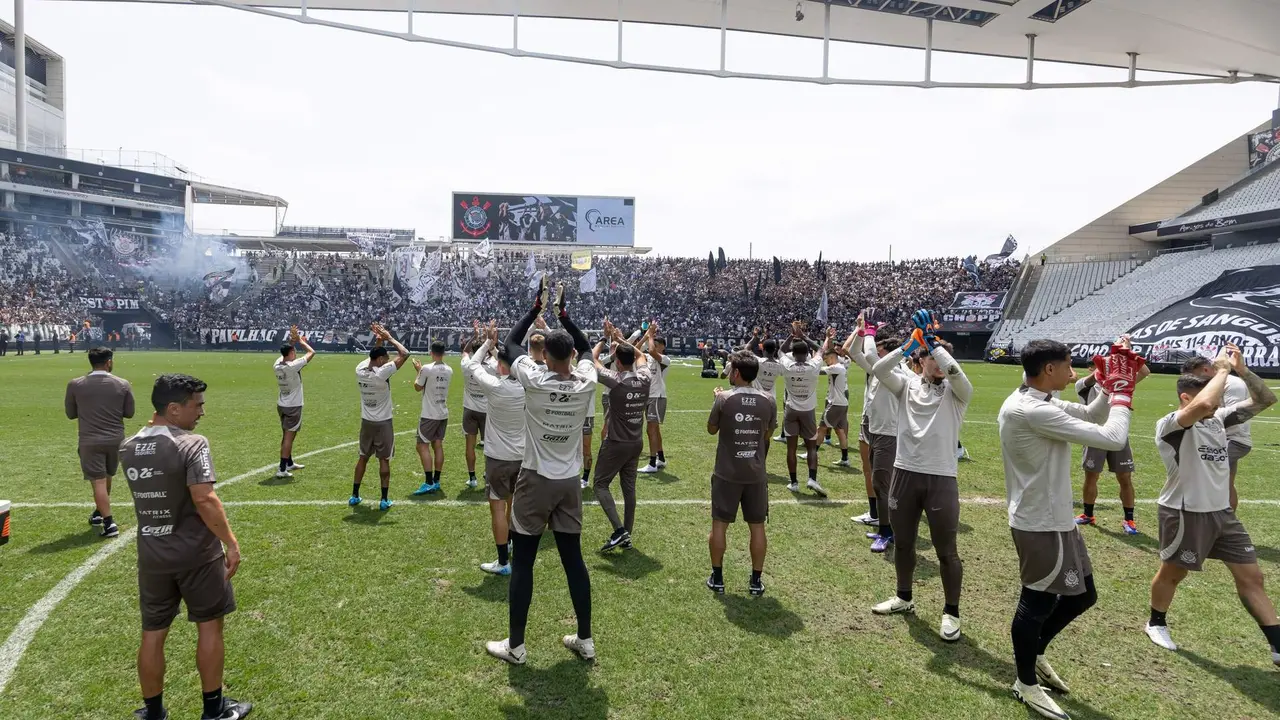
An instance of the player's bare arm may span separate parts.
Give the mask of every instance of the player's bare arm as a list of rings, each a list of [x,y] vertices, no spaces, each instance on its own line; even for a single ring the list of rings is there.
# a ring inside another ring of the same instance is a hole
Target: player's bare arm
[[[305,364],[309,364],[316,354],[313,348],[310,346],[305,337],[301,336],[297,325],[293,325],[290,329],[291,342],[295,344],[300,344],[306,352],[303,359]]]
[[[1176,419],[1180,427],[1189,428],[1208,417],[1212,416],[1221,403],[1226,385],[1226,380],[1232,369],[1232,363],[1229,356],[1230,346],[1223,348],[1213,362],[1216,374],[1202,390],[1188,404],[1177,411]]]
[[[241,561],[241,554],[237,539],[231,529],[224,508],[211,483],[202,483],[190,486],[189,490],[194,506],[205,524],[224,545],[226,569],[228,579],[234,576]]]
[[[393,361],[398,370],[411,358],[411,353],[383,327],[379,325],[380,338],[389,343],[395,348],[398,354]]]
[[[418,384],[417,379],[420,375],[422,368],[422,363],[417,359],[415,358],[411,360],[415,371],[414,390],[420,393],[424,391],[425,385]]]
[[[1277,403],[1277,397],[1261,378],[1254,373],[1245,365],[1242,352],[1235,345],[1228,345],[1232,370],[1243,380],[1250,394],[1249,400],[1236,406],[1233,419],[1239,423],[1246,422]]]

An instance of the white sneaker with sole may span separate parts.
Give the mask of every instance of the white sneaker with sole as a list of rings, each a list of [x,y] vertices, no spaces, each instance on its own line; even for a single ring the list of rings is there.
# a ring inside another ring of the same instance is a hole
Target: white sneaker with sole
[[[1146,633],[1153,643],[1165,649],[1172,651],[1177,651],[1177,646],[1171,638],[1168,626],[1155,626],[1148,624],[1145,628]]]
[[[959,640],[961,636],[961,622],[960,618],[944,613],[942,616],[939,633],[940,637],[947,642],[955,642]]]
[[[1035,668],[1038,679],[1045,685],[1055,691],[1064,694],[1071,692],[1068,686],[1054,670],[1047,660],[1044,655],[1039,655],[1036,660],[1036,664]]]
[[[304,469],[306,467],[302,464],[292,463],[288,465],[287,470],[291,471]]]
[[[792,482],[788,484],[787,488],[790,492],[795,493],[799,493],[799,486],[798,482]]]
[[[659,472],[659,468],[653,465],[646,465],[646,466],[639,468],[637,472],[644,474],[651,474]]]
[[[808,452],[803,452],[805,453],[798,453],[796,457],[800,460],[807,460],[808,456]]]
[[[667,462],[664,460],[659,460],[656,466],[658,470],[665,469],[667,466]]]
[[[1042,687],[1038,685],[1028,686],[1017,680],[1012,688],[1016,699],[1023,703],[1042,716],[1054,720],[1070,720],[1070,716],[1061,709],[1053,699],[1049,697]]]
[[[279,471],[275,474],[275,478],[279,479],[283,479],[292,478],[293,476],[291,472],[287,470]]]
[[[874,606],[872,609],[873,614],[882,615],[890,615],[914,612],[914,603],[911,601],[906,601],[896,595],[888,600]]]
[[[517,648],[511,648],[509,644],[509,639],[504,639],[500,641],[491,641],[485,644],[487,653],[494,657],[514,665],[524,665],[528,656],[523,645]]]
[[[496,561],[481,563],[480,569],[487,573],[504,576],[509,576],[511,573],[511,566],[508,564],[503,564]]]
[[[578,638],[576,634],[564,636],[563,641],[564,646],[578,655],[584,660],[591,661],[595,659],[596,655],[594,645],[594,640],[590,638],[583,640]]]
[[[857,523],[869,526],[878,525],[878,519],[874,517],[868,512],[861,515],[857,516],[851,518],[851,521]]]
[[[826,498],[829,496],[823,487],[819,484],[817,480],[811,479],[806,482],[806,487],[822,498]]]
[[[1273,647],[1271,649],[1271,655],[1273,663],[1277,666],[1280,666],[1280,651]]]

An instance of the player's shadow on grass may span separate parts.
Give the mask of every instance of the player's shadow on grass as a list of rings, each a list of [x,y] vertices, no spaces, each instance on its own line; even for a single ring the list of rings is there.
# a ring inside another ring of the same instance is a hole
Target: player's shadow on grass
[[[629,549],[608,553],[601,555],[604,564],[598,566],[601,571],[616,576],[633,580],[639,580],[662,569],[663,565],[657,560],[645,554],[634,547]]]
[[[717,596],[723,607],[727,620],[742,629],[756,634],[785,639],[805,628],[802,618],[782,605],[775,597],[755,597],[729,593]]]
[[[506,603],[508,596],[509,578],[487,573],[480,584],[473,587],[462,587],[463,591],[472,597],[489,602]]]
[[[296,481],[296,477],[292,476],[282,478],[274,475],[271,475],[257,483],[261,486],[280,486],[292,484]]]
[[[29,552],[33,554],[54,554],[100,543],[104,540],[98,535],[97,529],[72,532],[56,540],[49,541],[40,545],[34,546]]]
[[[1255,552],[1256,556],[1259,561],[1265,561],[1280,564],[1280,551],[1274,548],[1263,546],[1255,546]]]
[[[366,508],[362,505],[353,507],[350,513],[342,518],[343,522],[375,526],[384,524],[387,525],[393,525],[397,522],[393,520],[387,520],[389,513],[378,510],[374,508]]]
[[[767,484],[776,485],[786,485],[790,482],[789,478],[775,474],[766,474]]]
[[[663,484],[670,484],[682,481],[682,478],[678,475],[673,474],[663,469],[655,473],[647,474],[641,474],[637,481],[638,483],[642,483],[645,477]]]
[[[1268,709],[1272,715],[1280,714],[1280,693],[1276,688],[1276,673],[1274,669],[1244,665],[1230,667],[1209,660],[1193,652],[1183,649],[1176,652],[1199,667],[1231,685],[1241,694],[1258,704]],[[1260,653],[1261,658],[1265,658],[1265,654]]]
[[[1095,527],[1101,533],[1115,540],[1135,548],[1153,552],[1158,551],[1159,548],[1157,539],[1147,534],[1129,535],[1123,532],[1119,532],[1100,526]]]
[[[954,643],[944,642],[937,634],[937,628],[915,614],[904,616],[910,635],[921,646],[933,653],[925,668],[934,674],[964,685],[997,699],[1016,703],[1011,690],[1016,674],[1016,667],[1010,660],[995,656],[973,643],[967,636]],[[1114,718],[1068,696],[1054,696],[1074,718],[1088,720],[1114,720]],[[978,671],[989,677],[991,682],[976,682],[957,672],[957,669]],[[1033,711],[1027,709],[1027,717],[1038,717]]]
[[[590,685],[590,671],[593,665],[574,657],[564,660],[549,668],[541,669],[524,666],[508,666],[508,685],[524,700],[522,705],[505,705],[502,709],[507,720],[546,720],[550,718],[563,718],[567,720],[605,720],[609,714],[609,700],[605,690]]]

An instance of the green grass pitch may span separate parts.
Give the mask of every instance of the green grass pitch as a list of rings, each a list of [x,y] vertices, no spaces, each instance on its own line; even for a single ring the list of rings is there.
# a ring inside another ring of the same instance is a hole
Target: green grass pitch
[[[725,569],[728,594],[719,599],[706,591],[709,477],[715,442],[704,430],[715,381],[701,380],[690,362],[671,368],[666,473],[640,477],[635,550],[604,558],[593,553],[609,532],[598,506],[584,508],[598,662],[582,664],[558,643],[575,626],[565,583],[549,537],[539,556],[528,637],[529,665],[513,669],[485,655],[482,642],[507,635],[506,579],[486,576],[476,566],[495,555],[482,494],[466,490],[461,425],[461,375],[455,375],[442,501],[409,498],[423,477],[410,434],[399,436],[390,513],[347,508],[359,421],[353,355],[321,355],[304,374],[307,406],[295,452],[308,466],[284,483],[262,468],[277,462],[279,433],[268,354],[126,353],[117,355],[117,373],[133,382],[140,406],[129,432],[143,425],[153,376],[170,370],[191,373],[208,381],[207,416],[197,430],[210,437],[217,474],[227,509],[245,557],[235,583],[240,610],[228,619],[226,679],[229,695],[257,703],[257,718],[982,718],[1029,718],[1009,692],[1014,676],[1008,630],[1019,590],[1016,559],[1007,528],[995,413],[1019,379],[1016,367],[966,365],[977,388],[962,437],[974,460],[961,464],[964,639],[947,646],[936,635],[942,604],[936,561],[923,537],[915,590],[918,616],[878,618],[868,610],[895,590],[892,564],[869,553],[863,530],[848,519],[866,509],[863,477],[830,467],[839,451],[823,450],[820,477],[833,501],[796,503],[785,487],[785,452],[772,445],[767,596],[749,598],[745,526],[731,527]],[[1271,665],[1261,633],[1236,599],[1228,571],[1216,562],[1184,583],[1168,617],[1180,652],[1161,651],[1144,636],[1148,584],[1158,565],[1153,502],[1164,478],[1151,436],[1155,422],[1175,402],[1171,378],[1156,376],[1139,387],[1134,430],[1141,536],[1123,536],[1113,481],[1102,478],[1098,528],[1086,528],[1100,603],[1059,637],[1049,655],[1074,692],[1062,702],[1074,718],[1259,718],[1280,716],[1280,674]],[[12,543],[0,548],[0,641],[11,636],[42,598],[104,547],[86,523],[92,497],[77,468],[75,425],[62,415],[65,381],[88,369],[84,354],[0,359],[0,497],[14,502]],[[128,545],[86,574],[38,628],[0,699],[0,718],[124,718],[140,703],[134,660],[139,634],[134,548]],[[1280,430],[1274,415],[1254,422],[1255,451],[1241,466],[1241,517],[1251,532],[1274,597],[1280,597],[1280,484],[1276,477]],[[199,717],[199,688],[194,666],[194,630],[180,617],[169,641],[168,703],[175,719]],[[420,404],[407,369],[393,378],[397,431],[414,429]],[[136,525],[125,488],[117,486],[112,496],[123,531]],[[861,383],[852,383],[852,408],[861,408]]]

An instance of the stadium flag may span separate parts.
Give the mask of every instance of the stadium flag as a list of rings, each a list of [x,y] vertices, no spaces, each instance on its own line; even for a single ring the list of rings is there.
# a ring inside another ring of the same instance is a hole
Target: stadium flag
[[[828,322],[829,312],[829,307],[828,296],[826,288],[824,286],[823,294],[816,315],[816,320],[825,324]]]
[[[1002,249],[999,253],[990,255],[985,258],[984,262],[994,265],[998,265],[1010,261],[1018,246],[1016,238],[1010,233],[1004,242]]]
[[[545,275],[545,271],[536,271],[531,277],[528,286],[531,290],[538,290],[543,276]]]
[[[589,250],[581,250],[579,251],[573,251],[571,255],[571,266],[573,270],[589,271],[592,267],[592,252]]]
[[[761,293],[763,281],[763,271],[758,272],[753,301],[757,303],[760,302]]]
[[[780,260],[775,255],[773,258],[773,275],[775,284],[780,284],[782,280],[782,265]]]
[[[440,273],[443,262],[443,257],[442,250],[438,250],[427,257],[426,263],[421,272],[435,277]]]
[[[722,247],[718,247],[718,257],[716,263],[718,270],[722,270],[726,269],[728,264],[724,251]]]
[[[537,272],[536,267],[534,253],[530,250],[528,257],[525,270],[525,277],[532,277]]]
[[[961,260],[961,267],[968,273],[973,280],[977,289],[982,289],[982,281],[981,274],[976,262],[976,255],[972,255]]]
[[[751,295],[750,292],[747,278],[743,276],[742,283],[744,296],[744,300],[749,299]]]
[[[579,293],[594,293],[597,289],[597,273],[596,269],[592,268],[585,273],[580,279]]]
[[[106,242],[108,233],[101,219],[96,218],[86,220],[74,219],[70,220],[70,226],[75,233],[92,247],[102,244]]]
[[[708,265],[709,277],[714,280],[716,273],[716,267],[714,257],[714,253],[709,252],[708,257]]]
[[[485,261],[489,260],[493,258],[493,249],[492,244],[489,239],[486,238],[479,244],[475,251],[477,259]]]
[[[110,238],[111,246],[117,258],[129,258],[134,256],[141,249],[142,243],[138,237],[131,234],[116,230],[110,232]]]

